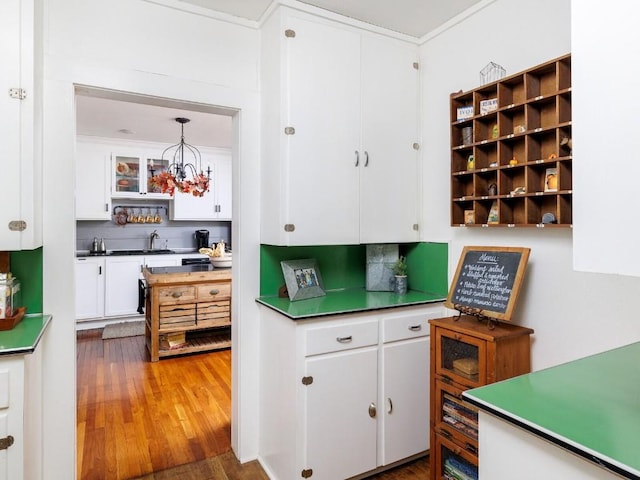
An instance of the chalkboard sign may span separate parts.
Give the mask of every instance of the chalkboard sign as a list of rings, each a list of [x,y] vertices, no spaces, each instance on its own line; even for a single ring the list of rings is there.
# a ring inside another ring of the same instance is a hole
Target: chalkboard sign
[[[511,319],[512,314],[526,268],[530,250],[529,248],[509,247],[464,247],[445,304],[448,308],[453,308],[459,310],[463,313],[470,313],[507,321]]]

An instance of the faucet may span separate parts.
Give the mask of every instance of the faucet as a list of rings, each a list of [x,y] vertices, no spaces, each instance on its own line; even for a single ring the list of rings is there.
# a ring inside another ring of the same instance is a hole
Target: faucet
[[[150,240],[149,249],[152,250],[154,249],[154,245],[155,239],[159,238],[159,233],[158,235],[157,230],[154,230],[150,235]]]

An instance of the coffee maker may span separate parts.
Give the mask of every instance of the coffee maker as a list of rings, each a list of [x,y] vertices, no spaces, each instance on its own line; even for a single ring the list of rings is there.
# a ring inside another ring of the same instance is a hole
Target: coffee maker
[[[207,248],[210,246],[209,243],[209,231],[207,230],[196,230],[195,233],[196,245],[197,249],[203,248]]]

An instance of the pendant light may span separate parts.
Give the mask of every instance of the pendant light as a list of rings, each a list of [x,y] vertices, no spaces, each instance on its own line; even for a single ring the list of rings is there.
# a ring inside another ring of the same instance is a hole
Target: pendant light
[[[206,176],[203,171],[200,151],[195,147],[185,142],[184,137],[184,125],[191,121],[188,118],[180,117],[174,120],[181,125],[181,135],[180,142],[165,149],[162,154],[162,161],[166,159],[170,162],[167,170],[154,175],[151,180],[152,184],[158,186],[162,193],[169,193],[172,197],[176,190],[183,193],[190,193],[195,196],[200,197],[209,190],[209,186],[211,173],[211,169],[207,167]],[[188,162],[186,158],[193,158],[192,162]]]

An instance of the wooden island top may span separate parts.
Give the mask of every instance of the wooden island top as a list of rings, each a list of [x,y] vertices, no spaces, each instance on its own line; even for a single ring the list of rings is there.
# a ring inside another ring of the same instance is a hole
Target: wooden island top
[[[215,268],[210,265],[185,265],[183,266],[145,267],[143,273],[148,286],[160,284],[168,284],[183,283],[187,284],[216,281],[231,281],[231,268]]]

